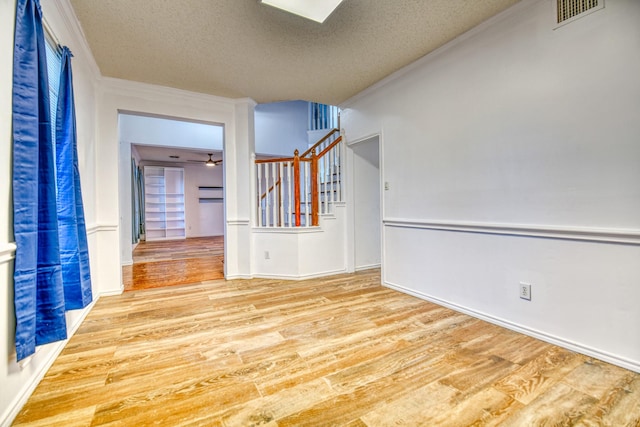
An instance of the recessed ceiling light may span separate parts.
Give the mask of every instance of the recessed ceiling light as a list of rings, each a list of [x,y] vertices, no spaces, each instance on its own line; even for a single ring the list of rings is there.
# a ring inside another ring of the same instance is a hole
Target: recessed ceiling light
[[[327,18],[339,5],[344,0],[261,0],[261,2],[286,11],[320,23],[323,23]]]

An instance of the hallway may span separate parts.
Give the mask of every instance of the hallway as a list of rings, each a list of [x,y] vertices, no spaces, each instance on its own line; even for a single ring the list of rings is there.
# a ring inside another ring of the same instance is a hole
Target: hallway
[[[187,284],[193,284],[209,280],[224,279],[224,236],[213,236],[211,237],[189,238],[181,240],[171,240],[151,242],[140,242],[133,253],[133,266],[123,266],[124,291],[129,291]]]

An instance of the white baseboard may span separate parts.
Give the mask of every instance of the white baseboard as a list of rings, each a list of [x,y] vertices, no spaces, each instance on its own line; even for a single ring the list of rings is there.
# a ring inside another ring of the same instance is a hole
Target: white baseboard
[[[226,280],[246,280],[254,278],[254,276],[250,275],[242,274],[238,274],[236,275],[228,275],[223,279]]]
[[[122,284],[119,289],[110,291],[104,291],[99,293],[99,296],[114,296],[121,295],[124,291],[124,287]]]
[[[355,271],[362,271],[381,267],[381,263],[377,263],[373,264],[358,266],[355,267]]]
[[[525,335],[595,358],[624,368],[632,371],[640,373],[640,361],[635,361],[572,341],[521,325],[444,300],[428,295],[387,281],[383,281],[384,286],[434,303],[468,315]]]
[[[340,270],[335,270],[316,273],[301,275],[287,275],[265,274],[256,274],[252,277],[257,278],[279,280],[289,280],[298,281],[329,276],[340,274],[347,273],[347,269],[338,269]]]
[[[0,417],[1,427],[9,427],[12,423],[20,411],[62,351],[71,337],[74,335],[87,316],[91,311],[100,297],[100,295],[84,308],[81,316],[76,319],[69,329],[67,339],[53,343],[47,345],[51,350],[35,374],[30,378],[28,383],[24,386],[21,392],[15,397],[14,401],[10,404],[5,412]],[[23,365],[26,366],[34,362],[31,360]],[[37,357],[37,350],[33,357]]]

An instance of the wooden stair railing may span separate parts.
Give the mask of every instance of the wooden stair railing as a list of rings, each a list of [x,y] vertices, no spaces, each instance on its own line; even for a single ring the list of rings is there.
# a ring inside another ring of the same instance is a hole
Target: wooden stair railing
[[[313,150],[314,150],[318,151],[320,146],[337,132],[338,133],[340,132],[338,128],[333,128],[322,138],[311,147],[302,154],[301,157],[305,158],[310,155]]]
[[[258,196],[259,217],[258,226],[284,226],[288,223],[291,227],[291,221],[284,220],[285,214],[283,204],[283,199],[282,189],[284,185],[288,188],[288,205],[286,214],[289,219],[294,215],[295,227],[300,227],[302,223],[302,205],[301,186],[305,185],[305,193],[310,195],[310,200],[305,199],[305,215],[308,215],[308,207],[311,211],[311,226],[318,226],[320,213],[319,162],[337,146],[343,139],[339,136],[327,144],[327,142],[339,129],[333,129],[329,133],[301,155],[296,149],[293,157],[255,160],[255,165],[265,165],[262,171],[258,166],[258,189],[260,193],[262,186],[262,180],[264,176],[266,191]],[[269,206],[269,195],[273,195],[271,200],[277,203],[279,215],[275,218],[275,212]],[[305,183],[302,182],[301,164],[309,163],[309,168],[305,167]],[[324,145],[320,153],[316,155],[316,149]],[[325,182],[325,195],[328,190]],[[263,200],[265,204],[264,210],[262,206]],[[307,190],[307,180],[310,187]],[[330,200],[335,202],[335,197]],[[290,193],[293,187],[293,194]],[[270,218],[272,213],[274,218]],[[287,170],[285,175],[285,166]]]

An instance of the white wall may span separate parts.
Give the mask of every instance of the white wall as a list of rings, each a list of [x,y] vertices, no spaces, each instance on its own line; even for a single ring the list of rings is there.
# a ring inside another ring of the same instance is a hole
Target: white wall
[[[223,149],[223,127],[210,124],[185,121],[181,120],[169,120],[165,118],[130,114],[121,114],[119,121],[119,130],[121,139],[135,144],[146,145],[190,148],[219,151]]]
[[[345,260],[346,214],[344,204],[334,206],[334,214],[320,215],[319,227],[283,228],[253,228],[253,244],[252,249],[253,265],[252,274],[256,277],[277,278],[297,280],[346,272]]]
[[[257,105],[255,109],[255,145],[256,153],[263,155],[274,155],[292,157],[296,148],[302,152],[307,149],[308,141],[307,131],[308,127],[308,102],[302,101],[283,102]]]
[[[354,215],[354,265],[356,271],[380,266],[381,256],[381,231],[380,194],[381,190],[379,156],[379,138],[377,136],[350,146],[353,151],[353,161],[350,172],[353,176],[353,190],[352,195]]]
[[[186,233],[187,237],[220,236],[224,234],[224,205],[223,201],[218,201],[207,203],[199,203],[199,186],[210,186],[223,187],[223,166],[210,167],[200,164],[196,165],[184,165],[185,171],[185,198],[186,204],[185,208],[187,232]]]
[[[3,54],[3,59],[0,63],[0,167],[0,206],[4,206],[0,211],[0,279],[1,283],[0,304],[3,313],[0,317],[0,352],[2,356],[0,366],[0,425],[8,425],[12,420],[62,348],[65,342],[60,342],[38,347],[35,355],[22,364],[16,363],[14,340],[15,328],[15,315],[13,299],[13,259],[15,255],[15,246],[13,242],[11,199],[11,122],[12,64],[15,0],[0,0],[0,50]],[[108,228],[98,222],[96,204],[96,137],[95,108],[97,68],[77,28],[66,18],[70,7],[66,1],[54,2],[42,2],[43,14],[59,41],[70,48],[74,55],[72,61],[76,107],[79,165],[87,229],[94,299],[98,298],[101,282],[99,257],[101,235],[109,232]],[[69,334],[73,333],[90,309],[76,310],[67,313],[67,322]]]
[[[640,250],[640,79],[640,57],[638,53],[640,2],[633,0],[608,1],[605,8],[553,31],[553,1],[525,0],[502,14],[343,104],[342,122],[350,141],[381,133],[383,181],[388,181],[391,189],[383,193],[384,229],[384,283],[640,372],[640,365]],[[533,299],[529,302],[517,298],[519,281],[531,282]]]

